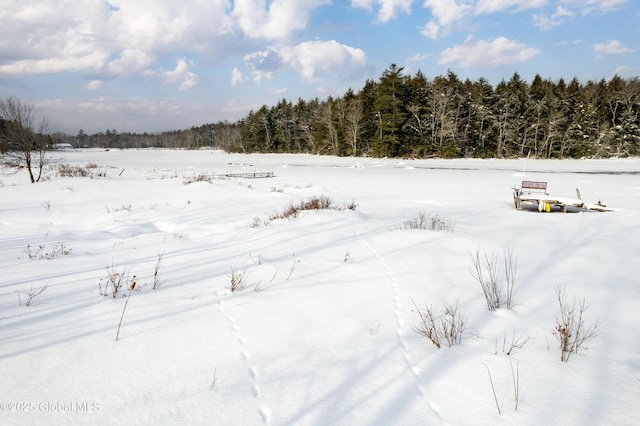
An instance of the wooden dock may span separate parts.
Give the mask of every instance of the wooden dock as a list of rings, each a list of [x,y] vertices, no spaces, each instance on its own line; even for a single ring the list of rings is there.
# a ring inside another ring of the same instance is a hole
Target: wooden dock
[[[535,208],[540,212],[551,212],[554,207],[561,209],[565,214],[571,208],[582,210],[601,211],[599,212],[612,211],[599,201],[593,204],[587,203],[581,200],[580,191],[576,189],[577,198],[553,196],[547,193],[547,182],[535,181],[522,181],[520,188],[514,186],[513,191],[514,202],[516,209],[520,210],[525,206],[531,206]]]
[[[274,177],[274,173],[271,171],[254,171],[252,172],[227,172],[215,175],[215,177],[234,178],[269,178]]]

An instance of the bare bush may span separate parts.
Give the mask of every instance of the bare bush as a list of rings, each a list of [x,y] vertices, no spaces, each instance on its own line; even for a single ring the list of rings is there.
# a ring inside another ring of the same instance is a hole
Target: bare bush
[[[33,299],[43,293],[47,288],[49,283],[47,283],[40,288],[34,289],[33,284],[29,290],[21,290],[17,291],[19,299],[19,306],[23,306],[22,300],[20,296],[22,294],[26,296],[26,299],[24,303],[24,306],[31,306],[33,302]]]
[[[130,204],[123,204],[120,206],[105,206],[105,211],[110,214],[111,213],[123,211],[131,211],[132,207],[132,203],[128,203]]]
[[[423,309],[418,308],[414,301],[415,307],[420,319],[420,324],[412,329],[421,336],[429,339],[437,348],[441,348],[440,338],[440,334],[437,329],[437,320],[433,313],[431,305],[425,305]]]
[[[297,217],[300,212],[314,210],[323,210],[327,209],[334,210],[354,210],[357,208],[357,204],[352,201],[351,203],[342,205],[336,205],[331,198],[325,195],[321,195],[319,196],[315,196],[307,200],[300,201],[297,205],[292,203],[281,212],[270,215],[269,220],[293,218]]]
[[[470,270],[472,277],[480,284],[488,309],[491,311],[504,307],[511,310],[513,306],[513,291],[518,281],[517,270],[517,258],[511,249],[505,248],[503,251],[505,286],[499,276],[498,253],[494,251],[490,254],[484,251],[484,256],[481,256],[479,247],[471,256],[472,260],[472,267]]]
[[[600,334],[599,329],[599,321],[586,325],[583,317],[588,307],[584,298],[578,301],[575,297],[570,305],[566,299],[565,291],[557,288],[556,293],[560,311],[559,315],[556,319],[556,325],[553,333],[560,344],[561,354],[561,360],[567,363],[572,353],[578,353],[578,351],[587,341],[596,337]]]
[[[514,355],[528,342],[530,338],[521,336],[516,337],[515,330],[510,338],[507,338],[507,334],[505,330],[502,342],[502,351],[505,355],[509,356]],[[494,353],[497,354],[499,350],[498,347],[498,339],[496,336],[496,348]]]
[[[229,274],[229,287],[232,292],[240,291],[246,287],[247,267],[241,270],[237,270],[235,266],[233,266]]]
[[[196,182],[206,182],[211,183],[214,181],[215,177],[210,175],[206,175],[200,174],[201,175],[193,176],[195,177],[185,179],[183,183],[185,186]]]
[[[72,249],[65,247],[63,243],[57,242],[48,247],[46,244],[40,244],[36,246],[28,245],[25,251],[30,260],[39,260],[46,259],[50,260],[60,255],[69,255],[72,253]]]
[[[354,211],[357,209],[358,205],[355,201],[356,200],[352,200],[352,201],[344,206],[346,209]]]
[[[457,304],[455,305],[444,304],[444,312],[440,315],[435,317],[431,305],[426,305],[421,309],[413,302],[420,320],[419,324],[412,329],[418,334],[430,340],[437,348],[441,348],[442,344],[445,343],[450,347],[461,343],[462,335],[467,325],[466,321],[458,312]]]
[[[58,164],[58,175],[62,177],[86,177],[90,175],[90,171],[86,168],[79,166],[71,166],[67,164]]]
[[[129,281],[129,276],[125,269],[120,271],[113,264],[107,265],[106,268],[107,275],[101,280],[99,282],[100,295],[107,296],[110,290],[113,298],[115,298],[122,288],[124,284]]]
[[[262,226],[265,225],[261,218],[256,216],[257,217],[254,217],[252,221],[249,225],[250,228],[257,228]]]
[[[448,232],[453,233],[455,228],[455,221],[451,219],[443,219],[438,216],[422,211],[418,213],[417,217],[411,219],[405,220],[400,228],[405,230],[412,229],[429,230],[439,232]]]

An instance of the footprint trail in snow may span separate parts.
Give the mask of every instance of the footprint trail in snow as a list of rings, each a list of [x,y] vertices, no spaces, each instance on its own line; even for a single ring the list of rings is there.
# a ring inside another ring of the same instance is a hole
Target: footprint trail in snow
[[[219,311],[223,314],[238,342],[241,348],[241,354],[243,361],[247,368],[248,372],[248,376],[251,383],[251,389],[254,397],[257,401],[259,405],[258,412],[265,425],[271,425],[271,417],[269,408],[264,404],[262,404],[261,396],[261,392],[259,384],[259,375],[257,367],[251,362],[251,354],[246,345],[246,339],[242,334],[234,318],[225,312],[223,299],[220,299],[218,305]]]
[[[407,367],[413,376],[417,388],[420,395],[426,400],[426,394],[420,384],[419,370],[414,365],[411,360],[406,339],[404,336],[404,321],[402,318],[402,303],[400,299],[400,291],[397,280],[391,267],[389,267],[384,259],[374,247],[373,247],[358,234],[358,239],[368,248],[377,259],[381,265],[385,270],[390,281],[393,293],[394,306],[394,310],[396,321],[396,335],[403,352],[403,357]],[[437,417],[441,418],[439,413],[432,403],[427,400],[428,405]]]

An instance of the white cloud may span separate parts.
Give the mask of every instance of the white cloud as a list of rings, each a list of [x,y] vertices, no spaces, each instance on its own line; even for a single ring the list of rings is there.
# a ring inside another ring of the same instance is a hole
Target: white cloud
[[[144,132],[150,129],[165,130],[186,129],[199,122],[204,123],[212,117],[212,111],[193,101],[183,102],[174,99],[168,100],[153,100],[137,98],[120,98],[99,97],[91,99],[65,98],[51,99],[35,102],[34,107],[48,117],[52,122],[56,123],[56,130],[61,130],[74,134],[81,127],[87,134],[114,128],[121,132]],[[222,107],[217,115],[223,117],[230,114]],[[233,113],[239,117],[239,112]]]
[[[180,85],[179,83],[178,89],[182,91],[187,90],[198,85],[199,81],[199,79],[198,75],[192,72],[187,72],[182,75]]]
[[[285,46],[271,47],[263,51],[253,53],[245,56],[245,62],[250,69],[254,82],[259,83],[264,79],[271,78],[274,71],[284,68],[290,69],[301,76],[305,81],[310,82],[328,76],[346,78],[361,71],[366,65],[366,56],[363,50],[338,43],[337,41],[318,41],[304,42],[294,46]]]
[[[556,10],[553,14],[549,15],[543,13],[531,15],[534,25],[544,32],[558,26],[563,25],[565,17],[570,17],[576,14],[563,6],[558,6]]]
[[[0,8],[0,22],[2,22],[2,41],[0,41],[0,57],[2,61],[0,68],[0,74],[7,75],[44,74],[87,70],[96,71],[100,69],[109,55],[109,49],[99,43],[95,35],[100,28],[99,23],[105,19],[105,15],[100,8],[93,8],[81,14],[77,13],[74,2],[70,0],[62,0],[55,2],[43,2],[35,0],[24,0],[20,2],[4,2]]]
[[[434,20],[427,22],[420,30],[420,34],[423,36],[428,38],[434,40],[438,39],[440,35],[440,27]]]
[[[475,14],[488,14],[498,12],[512,10],[517,12],[541,7],[549,3],[549,0],[479,0],[475,7]]]
[[[619,10],[629,2],[629,0],[559,0],[562,4],[580,11],[580,13],[584,15],[601,13]]]
[[[414,0],[352,0],[351,5],[354,7],[362,8],[368,10],[372,10],[374,6],[378,6],[378,12],[376,18],[379,22],[384,23],[388,22],[396,18],[401,11],[407,14],[411,14],[411,6]]]
[[[247,80],[245,76],[239,71],[237,67],[234,67],[231,74],[231,87],[234,87],[239,84],[243,83]]]
[[[98,71],[106,56],[101,52],[96,52],[92,55],[86,55],[78,58],[68,57],[49,57],[34,59],[20,59],[8,61],[0,66],[0,75],[17,76],[32,74],[52,74],[88,70]]]
[[[252,53],[245,56],[244,60],[249,68],[254,81],[259,84],[265,79],[271,79],[273,71],[280,69],[282,66],[282,62],[279,51],[274,48],[267,48],[266,50]]]
[[[362,8],[368,10],[372,10],[373,6],[377,1],[378,0],[352,0],[351,5],[353,7]]]
[[[107,64],[106,68],[109,74],[117,76],[125,76],[135,74],[137,74],[146,70],[154,63],[155,59],[149,55],[146,51],[142,51],[136,48],[129,48],[120,52],[118,57]]]
[[[198,75],[190,71],[189,72],[189,67],[193,65],[193,63],[184,58],[176,60],[176,67],[172,70],[162,70],[156,71],[150,70],[146,72],[147,75],[157,77],[164,85],[178,84],[179,90],[184,91],[197,85],[199,81]]]
[[[422,7],[430,9],[431,14],[433,19],[427,22],[421,29],[421,34],[426,37],[432,39],[436,39],[450,32],[457,23],[466,19],[470,15],[473,10],[473,5],[466,0],[425,0]]]
[[[328,0],[308,0],[304,1],[294,0],[272,0],[267,9],[266,0],[235,0],[232,15],[237,21],[238,26],[247,37],[256,39],[277,40],[285,40],[306,27],[311,13],[315,8],[332,3]]]
[[[409,57],[405,60],[404,66],[407,73],[412,74],[420,68],[419,66],[416,67],[417,64],[419,64],[432,55],[430,54],[416,54]]]
[[[437,21],[441,25],[450,25],[462,19],[470,13],[473,9],[473,5],[467,1],[463,0],[462,1],[456,0],[425,0],[424,7],[431,9],[431,14]]]
[[[328,74],[346,77],[351,74],[356,70],[362,70],[366,65],[366,56],[363,50],[341,44],[334,40],[329,41],[317,41],[301,43],[294,47],[293,53],[287,61],[290,67],[297,71],[304,80],[309,81],[314,81],[319,74]]]
[[[207,52],[210,45],[215,45],[217,38],[233,33],[233,20],[228,14],[228,0],[185,0],[178,2],[167,0],[140,0],[134,1],[114,0],[109,3],[102,0],[62,0],[46,2],[39,0],[22,0],[18,2],[5,2],[0,10],[0,20],[3,24],[3,40],[0,44],[0,55],[3,59],[0,71],[1,75],[19,75],[87,71],[122,76],[131,76],[145,72],[157,62],[184,51]]]
[[[184,0],[180,2],[168,0],[138,0],[134,1],[114,0],[118,9],[111,12],[108,21],[108,27],[112,36],[121,46],[134,45],[143,50],[164,50],[177,46],[199,45],[207,42],[207,39],[233,32],[233,21],[227,14],[227,0],[202,1],[194,0]]]
[[[93,80],[88,83],[87,83],[85,87],[87,90],[94,91],[100,90],[103,86],[103,82],[99,80]]]
[[[597,59],[601,59],[607,56],[623,54],[630,53],[635,50],[625,47],[619,40],[613,40],[606,43],[598,43],[594,45],[594,51]]]
[[[438,62],[439,65],[454,63],[458,66],[464,68],[476,67],[483,68],[494,68],[500,66],[514,63],[523,62],[532,58],[540,53],[539,49],[529,48],[525,45],[503,37],[499,37],[491,41],[480,40],[476,41],[469,37],[464,43],[447,49],[443,51]]]
[[[288,93],[288,89],[286,88],[281,88],[279,89],[273,90],[271,93],[276,96],[281,97],[283,97]]]
[[[508,11],[519,12],[526,10],[539,8],[548,4],[549,0],[423,0],[423,7],[430,10],[432,19],[427,22],[421,29],[421,34],[426,37],[432,39],[438,39],[448,34],[458,26],[474,15],[489,14]],[[541,15],[536,18],[541,24],[549,18]]]
[[[638,76],[639,73],[640,75],[640,67],[620,66],[615,68],[615,73],[622,76],[629,76],[630,78],[634,78]]]

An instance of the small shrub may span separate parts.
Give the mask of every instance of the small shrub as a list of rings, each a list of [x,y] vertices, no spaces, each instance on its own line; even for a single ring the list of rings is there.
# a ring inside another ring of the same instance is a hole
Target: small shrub
[[[347,205],[338,206],[334,204],[333,200],[329,197],[325,195],[321,195],[319,196],[315,196],[305,201],[304,200],[297,204],[292,203],[281,212],[273,214],[269,217],[269,220],[293,218],[297,217],[300,212],[314,210],[326,210],[326,209],[343,211],[347,209],[354,210],[358,207],[354,201]]]
[[[78,166],[71,166],[67,164],[59,164],[58,167],[58,175],[62,177],[86,177],[90,175],[89,171],[86,168]]]
[[[43,286],[37,289],[33,289],[33,284],[29,290],[21,290],[17,291],[19,299],[19,306],[23,305],[20,294],[26,295],[26,299],[23,306],[31,306],[34,298],[43,293],[47,289],[49,282]]]
[[[132,203],[128,203],[130,204],[123,204],[120,206],[105,206],[105,210],[107,213],[111,213],[123,211],[131,211],[132,207]]]
[[[508,338],[505,330],[502,342],[502,351],[505,355],[509,356],[514,355],[529,341],[529,337],[518,336],[517,338],[515,335],[515,329],[511,337],[512,338]],[[494,353],[497,354],[499,350],[498,349],[498,340],[496,336],[496,348]]]
[[[565,291],[558,288],[555,292],[559,303],[560,313],[556,320],[556,325],[553,333],[560,344],[561,354],[561,360],[567,363],[572,353],[577,353],[586,341],[593,339],[599,335],[599,321],[596,321],[587,326],[585,323],[583,316],[588,307],[584,298],[579,301],[574,297],[573,301],[570,305],[566,300]]]
[[[201,175],[196,176],[192,178],[185,179],[183,183],[185,186],[196,182],[206,182],[210,183],[213,182],[214,178],[213,176],[205,175],[199,174]]]
[[[506,285],[503,287],[502,281],[499,277],[498,257],[498,253],[494,252],[490,254],[485,251],[483,256],[479,255],[481,250],[477,249],[472,256],[472,267],[470,270],[472,277],[480,284],[488,309],[491,311],[504,307],[511,310],[513,306],[513,290],[518,281],[517,270],[517,257],[514,257],[512,249],[504,249],[504,272]]]
[[[345,208],[349,210],[355,211],[357,209],[358,205],[355,201],[351,201],[350,203],[345,205]]]
[[[419,324],[412,329],[418,334],[430,340],[437,348],[441,348],[443,343],[450,347],[461,342],[462,334],[466,328],[466,321],[458,312],[457,305],[444,304],[444,312],[440,315],[435,317],[431,305],[426,305],[421,309],[413,302],[420,320]]]
[[[119,271],[113,264],[107,265],[106,268],[107,276],[102,279],[99,283],[100,295],[107,296],[110,290],[113,298],[115,298],[122,288],[124,283],[129,282],[129,275],[125,270]]]
[[[257,216],[255,217],[254,217],[252,221],[249,225],[249,227],[253,228],[257,228],[262,226],[265,225],[261,218]]]
[[[50,260],[60,255],[69,255],[72,253],[72,249],[65,247],[63,243],[57,242],[49,247],[45,244],[40,244],[36,246],[28,245],[25,251],[30,260],[39,260],[46,259]]]
[[[450,219],[442,219],[437,215],[432,215],[423,211],[419,213],[417,217],[411,219],[405,220],[400,228],[405,230],[414,229],[429,230],[439,232],[448,232],[453,233],[455,228],[455,221]]]
[[[234,266],[231,270],[229,276],[229,287],[232,292],[240,291],[246,287],[247,267],[239,271]]]

